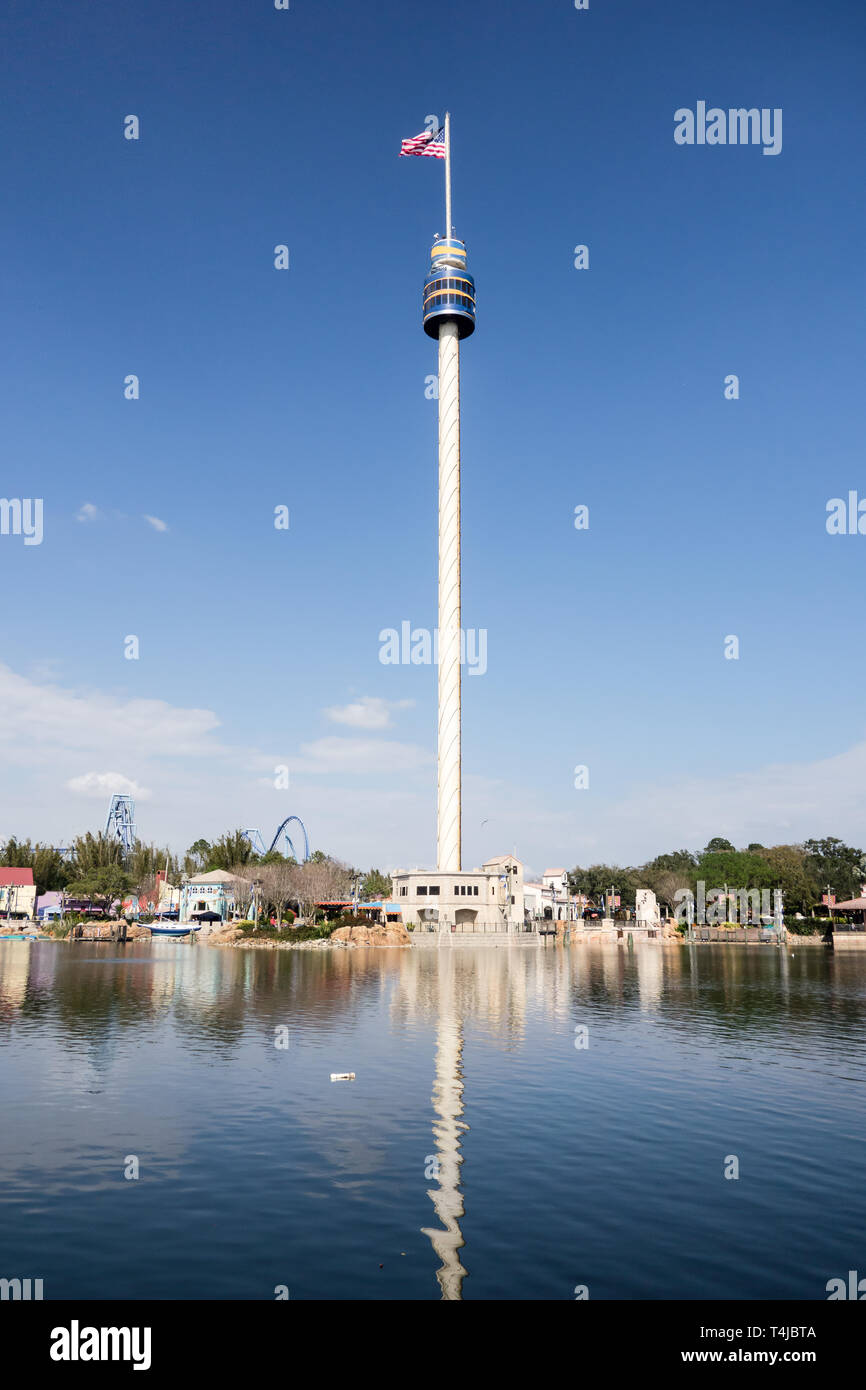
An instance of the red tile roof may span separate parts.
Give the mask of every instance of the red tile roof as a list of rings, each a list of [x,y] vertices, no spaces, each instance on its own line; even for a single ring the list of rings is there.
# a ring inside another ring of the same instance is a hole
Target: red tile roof
[[[34,880],[32,867],[0,867],[0,886],[34,886]]]

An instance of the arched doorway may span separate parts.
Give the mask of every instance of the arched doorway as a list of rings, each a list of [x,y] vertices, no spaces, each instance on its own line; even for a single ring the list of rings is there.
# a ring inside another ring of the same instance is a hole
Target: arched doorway
[[[456,910],[455,919],[455,927],[458,932],[467,931],[473,931],[475,926],[477,915],[477,909],[460,908]]]

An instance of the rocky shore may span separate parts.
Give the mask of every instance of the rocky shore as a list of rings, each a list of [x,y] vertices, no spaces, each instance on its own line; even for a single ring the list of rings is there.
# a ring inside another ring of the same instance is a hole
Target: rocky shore
[[[258,939],[254,936],[248,936],[239,928],[229,926],[200,936],[199,940],[203,945],[223,947],[238,947],[265,950],[309,950],[328,949],[332,943],[327,939],[296,941],[291,940],[291,931],[287,930],[284,940],[271,937],[263,937]]]
[[[402,947],[411,945],[411,937],[404,927],[398,924],[374,924],[369,926],[355,925],[337,928],[329,938],[309,941],[292,941],[291,928],[286,931],[284,938],[265,937],[261,939],[245,934],[240,928],[228,926],[200,937],[206,945],[225,946],[236,946],[255,949],[269,949],[318,950],[331,948]]]

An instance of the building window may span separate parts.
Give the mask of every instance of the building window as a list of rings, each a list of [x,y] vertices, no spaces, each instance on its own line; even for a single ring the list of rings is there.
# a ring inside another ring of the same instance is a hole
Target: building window
[[[418,885],[416,891],[417,895],[422,896],[426,896],[428,892],[427,886]]]
[[[433,885],[429,887],[429,895],[440,895],[440,885]]]
[[[400,896],[406,896],[408,892],[407,886],[402,886],[400,889]]]
[[[459,895],[461,891],[459,886],[455,886],[454,889],[454,896],[455,896]]]

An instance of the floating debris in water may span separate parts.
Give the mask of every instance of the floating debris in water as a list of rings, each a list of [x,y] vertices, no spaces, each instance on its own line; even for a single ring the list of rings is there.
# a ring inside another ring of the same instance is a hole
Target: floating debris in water
[[[332,1082],[339,1081],[354,1081],[357,1075],[353,1072],[348,1072],[346,1073],[333,1073],[329,1076]]]

